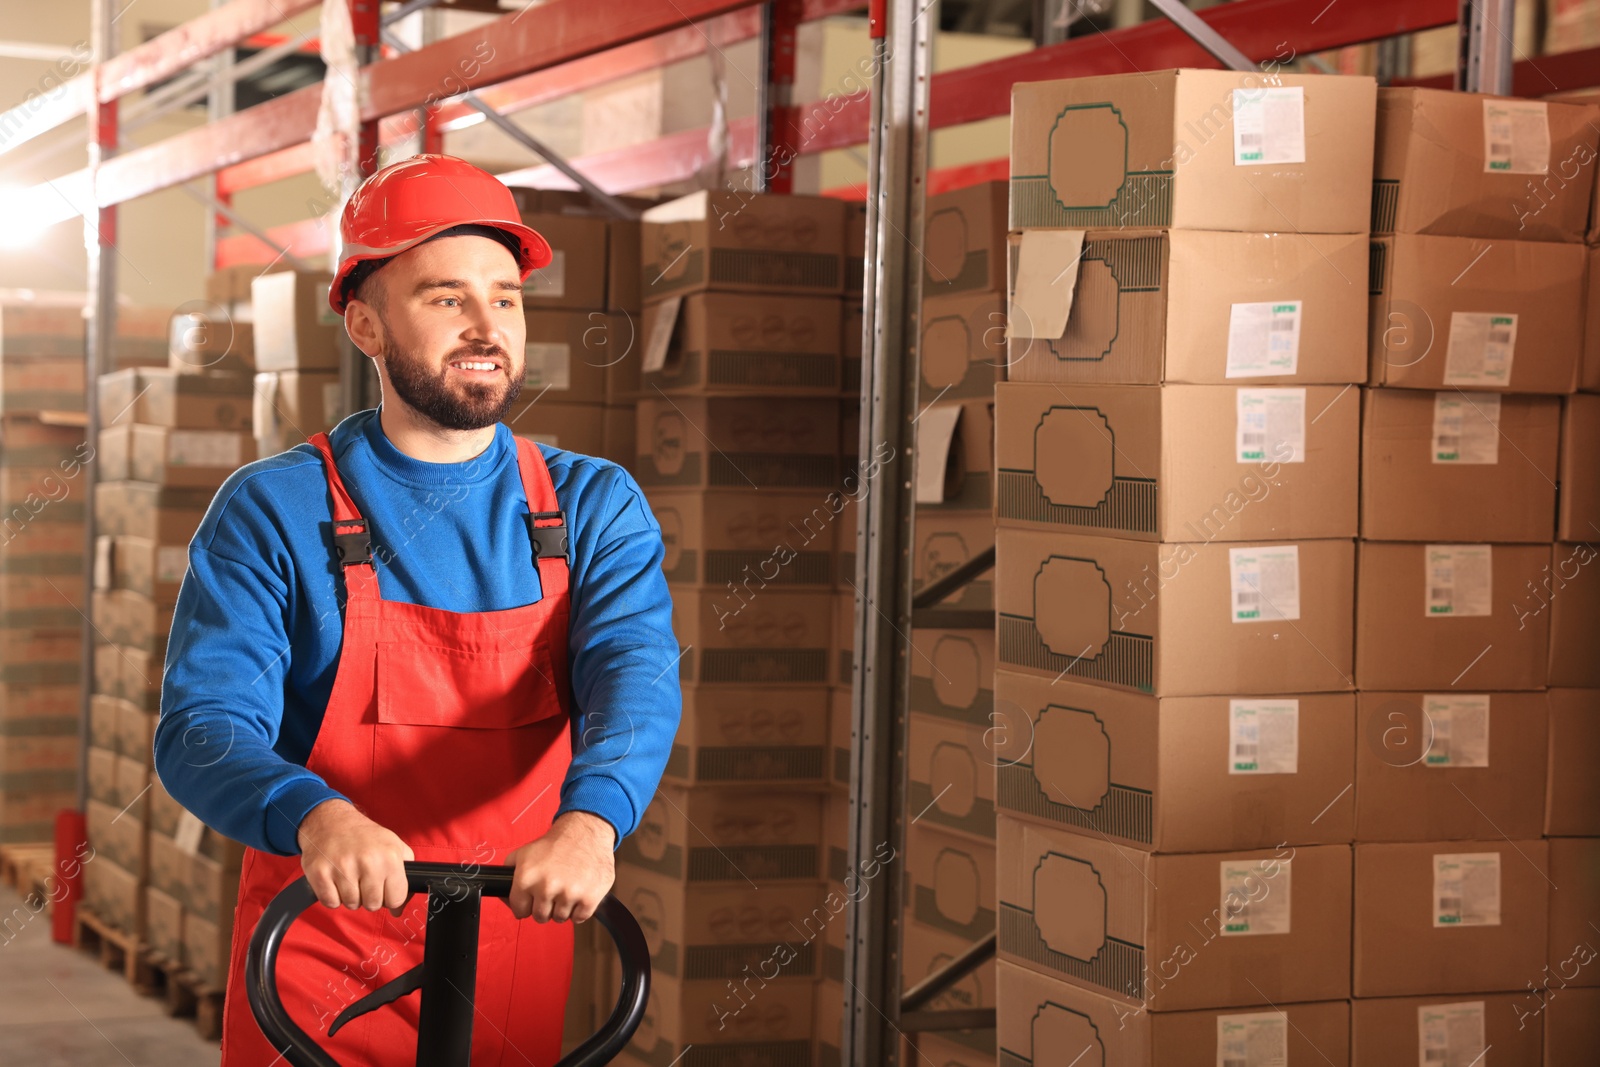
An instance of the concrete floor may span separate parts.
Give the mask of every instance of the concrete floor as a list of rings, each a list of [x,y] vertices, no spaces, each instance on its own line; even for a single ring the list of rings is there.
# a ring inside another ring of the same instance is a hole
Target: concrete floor
[[[105,969],[90,955],[51,942],[48,914],[34,916],[14,890],[0,886],[0,1036],[0,1063],[46,1067],[215,1067],[220,1063],[220,1046],[201,1039],[190,1020],[169,1018],[157,999],[140,996],[117,973]]]

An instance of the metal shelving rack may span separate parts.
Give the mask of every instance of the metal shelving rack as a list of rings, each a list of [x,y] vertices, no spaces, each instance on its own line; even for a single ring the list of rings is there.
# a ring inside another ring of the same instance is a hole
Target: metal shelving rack
[[[939,599],[992,566],[992,551],[913,598],[910,574],[913,508],[908,474],[919,402],[914,367],[921,271],[910,267],[921,241],[923,200],[929,193],[1006,175],[1006,160],[927,171],[931,131],[1009,113],[1011,87],[1023,81],[1190,66],[1253,66],[1277,57],[1286,42],[1299,56],[1454,24],[1463,30],[1457,87],[1537,96],[1595,84],[1600,48],[1512,62],[1512,0],[1241,0],[1192,12],[1176,0],[1152,0],[1167,18],[1059,41],[1017,56],[933,75],[930,68],[938,0],[557,0],[509,14],[481,28],[406,51],[383,28],[437,0],[412,0],[383,16],[377,0],[349,0],[366,95],[357,127],[343,132],[357,144],[358,178],[374,171],[379,147],[421,133],[424,150],[437,151],[445,132],[490,110],[502,115],[594,85],[698,55],[715,46],[700,23],[716,18],[721,42],[762,38],[762,87],[757,116],[729,123],[728,169],[755,166],[765,192],[791,192],[793,158],[865,144],[869,161],[860,455],[891,447],[899,469],[875,480],[858,520],[857,629],[850,851],[854,870],[878,843],[903,844],[904,732],[910,649],[904,635]],[[9,147],[72,121],[88,119],[88,166],[24,193],[30,215],[47,223],[83,217],[88,255],[88,380],[109,367],[115,312],[118,205],[159,190],[209,177],[216,214],[245,232],[210,241],[213,268],[257,260],[262,249],[306,263],[333,253],[333,203],[319,217],[261,232],[233,215],[230,200],[242,190],[309,170],[320,85],[301,89],[238,113],[232,109],[228,67],[187,77],[211,97],[210,123],[144,147],[118,151],[122,100],[318,5],[316,0],[233,0],[132,50],[116,54],[112,0],[91,0],[93,64],[54,95],[0,115],[0,128],[21,127]],[[888,878],[850,914],[845,976],[848,999],[843,1048],[850,1063],[895,1064],[901,1031],[993,1026],[993,1012],[929,1012],[922,1007],[993,954],[992,936],[903,996],[899,961],[901,894],[897,879]],[[706,130],[692,130],[569,162],[520,137],[548,162],[501,176],[508,184],[546,186],[574,179],[614,195],[690,179],[705,162]],[[799,23],[867,8],[875,75],[869,90],[819,103],[792,99],[796,32]],[[91,387],[88,434],[100,425]],[[1447,77],[1409,83],[1450,87]]]

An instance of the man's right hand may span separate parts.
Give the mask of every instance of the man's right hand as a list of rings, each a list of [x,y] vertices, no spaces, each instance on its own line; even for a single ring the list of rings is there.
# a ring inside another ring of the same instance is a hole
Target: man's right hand
[[[334,799],[319,804],[306,815],[297,831],[303,869],[319,901],[330,908],[399,909],[408,898],[408,884],[403,864],[414,859],[413,850],[394,833],[365,816],[346,800]]]

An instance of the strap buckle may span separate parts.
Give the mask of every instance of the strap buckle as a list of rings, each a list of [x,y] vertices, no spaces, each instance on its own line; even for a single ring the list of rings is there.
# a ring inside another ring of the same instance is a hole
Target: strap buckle
[[[348,523],[335,523],[333,537],[335,550],[339,560],[346,567],[355,565],[372,563],[371,542],[365,520],[358,520]]]
[[[565,511],[548,512],[529,512],[527,518],[534,559],[560,558],[570,564],[568,533]],[[541,520],[559,520],[552,524],[541,525]]]

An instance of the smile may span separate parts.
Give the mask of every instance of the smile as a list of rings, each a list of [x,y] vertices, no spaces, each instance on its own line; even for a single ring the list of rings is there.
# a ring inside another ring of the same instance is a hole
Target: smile
[[[450,365],[457,369],[475,371],[494,371],[499,369],[499,363],[492,361],[453,361]]]

